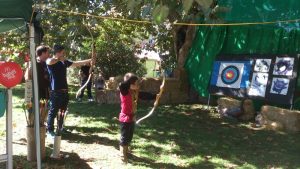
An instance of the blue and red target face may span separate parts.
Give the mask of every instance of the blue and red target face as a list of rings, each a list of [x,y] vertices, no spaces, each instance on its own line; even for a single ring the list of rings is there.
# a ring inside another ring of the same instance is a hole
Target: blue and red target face
[[[239,76],[239,71],[237,67],[233,66],[229,66],[227,67],[223,70],[221,74],[223,83],[227,84],[231,84],[236,82],[238,80]]]
[[[225,88],[240,89],[244,89],[248,87],[249,85],[249,79],[251,67],[251,62],[249,61],[241,61],[237,62],[231,61],[215,61],[214,64],[214,68],[212,73],[211,84],[213,86]]]

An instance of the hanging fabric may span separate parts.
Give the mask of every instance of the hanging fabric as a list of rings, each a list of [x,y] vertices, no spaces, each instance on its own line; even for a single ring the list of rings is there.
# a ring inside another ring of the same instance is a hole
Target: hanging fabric
[[[0,117],[2,117],[4,115],[6,107],[6,94],[5,90],[0,90]]]

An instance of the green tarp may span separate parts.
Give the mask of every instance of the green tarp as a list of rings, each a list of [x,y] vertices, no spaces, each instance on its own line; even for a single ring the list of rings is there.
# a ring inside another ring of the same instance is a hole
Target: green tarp
[[[1,118],[4,114],[6,109],[6,92],[4,90],[0,89],[0,116]]]
[[[217,55],[226,54],[296,54],[300,53],[300,28],[297,23],[289,24],[258,25],[238,26],[224,26],[198,27],[194,41],[186,61],[185,65],[189,78],[190,83],[202,97],[208,96],[207,88],[209,83],[213,62]],[[237,22],[258,22],[273,21],[285,19],[296,19],[300,9],[300,1],[291,0],[289,1],[281,1],[277,0],[267,1],[255,1],[220,0],[220,6],[228,6],[232,5],[232,9],[223,16],[228,23]],[[300,83],[298,83],[297,89],[300,88]],[[265,4],[270,8],[264,8]],[[274,9],[270,11],[271,5]],[[283,5],[281,9],[279,5]],[[300,82],[299,77],[297,82]],[[256,11],[250,11],[254,9]]]
[[[300,0],[218,0],[218,5],[221,7],[226,7],[229,11],[225,13],[221,13],[220,16],[222,18],[226,21],[231,23],[242,22],[270,22],[275,21],[292,20],[299,19],[300,11]]]
[[[0,33],[15,29],[20,29],[23,27],[25,27],[25,23],[30,21],[30,20],[32,13],[32,9],[33,1],[31,0],[0,0]]]

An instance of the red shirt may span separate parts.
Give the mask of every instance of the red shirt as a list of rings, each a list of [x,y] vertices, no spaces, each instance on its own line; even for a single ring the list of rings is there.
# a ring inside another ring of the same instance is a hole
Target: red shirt
[[[120,92],[121,106],[121,111],[119,115],[119,121],[122,122],[126,122],[128,123],[133,121],[134,114],[133,111],[133,106],[132,97],[130,92],[129,91],[127,95],[122,95]]]

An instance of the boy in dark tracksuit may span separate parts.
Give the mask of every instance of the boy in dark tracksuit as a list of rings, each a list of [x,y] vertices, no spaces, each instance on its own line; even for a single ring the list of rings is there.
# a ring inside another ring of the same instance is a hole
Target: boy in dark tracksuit
[[[62,114],[62,112],[66,111],[69,100],[68,90],[67,75],[67,70],[70,66],[75,67],[76,67],[95,62],[90,59],[79,61],[71,61],[65,58],[65,51],[63,46],[61,45],[54,45],[53,49],[54,51],[54,55],[52,58],[48,58],[46,61],[47,67],[50,77],[50,97],[49,102],[50,100],[50,105],[48,113],[47,128],[47,134],[53,137],[55,136],[54,127],[54,121],[57,115],[59,110]],[[58,127],[59,129],[60,130],[64,129],[62,128],[63,120],[61,120],[61,122]]]

